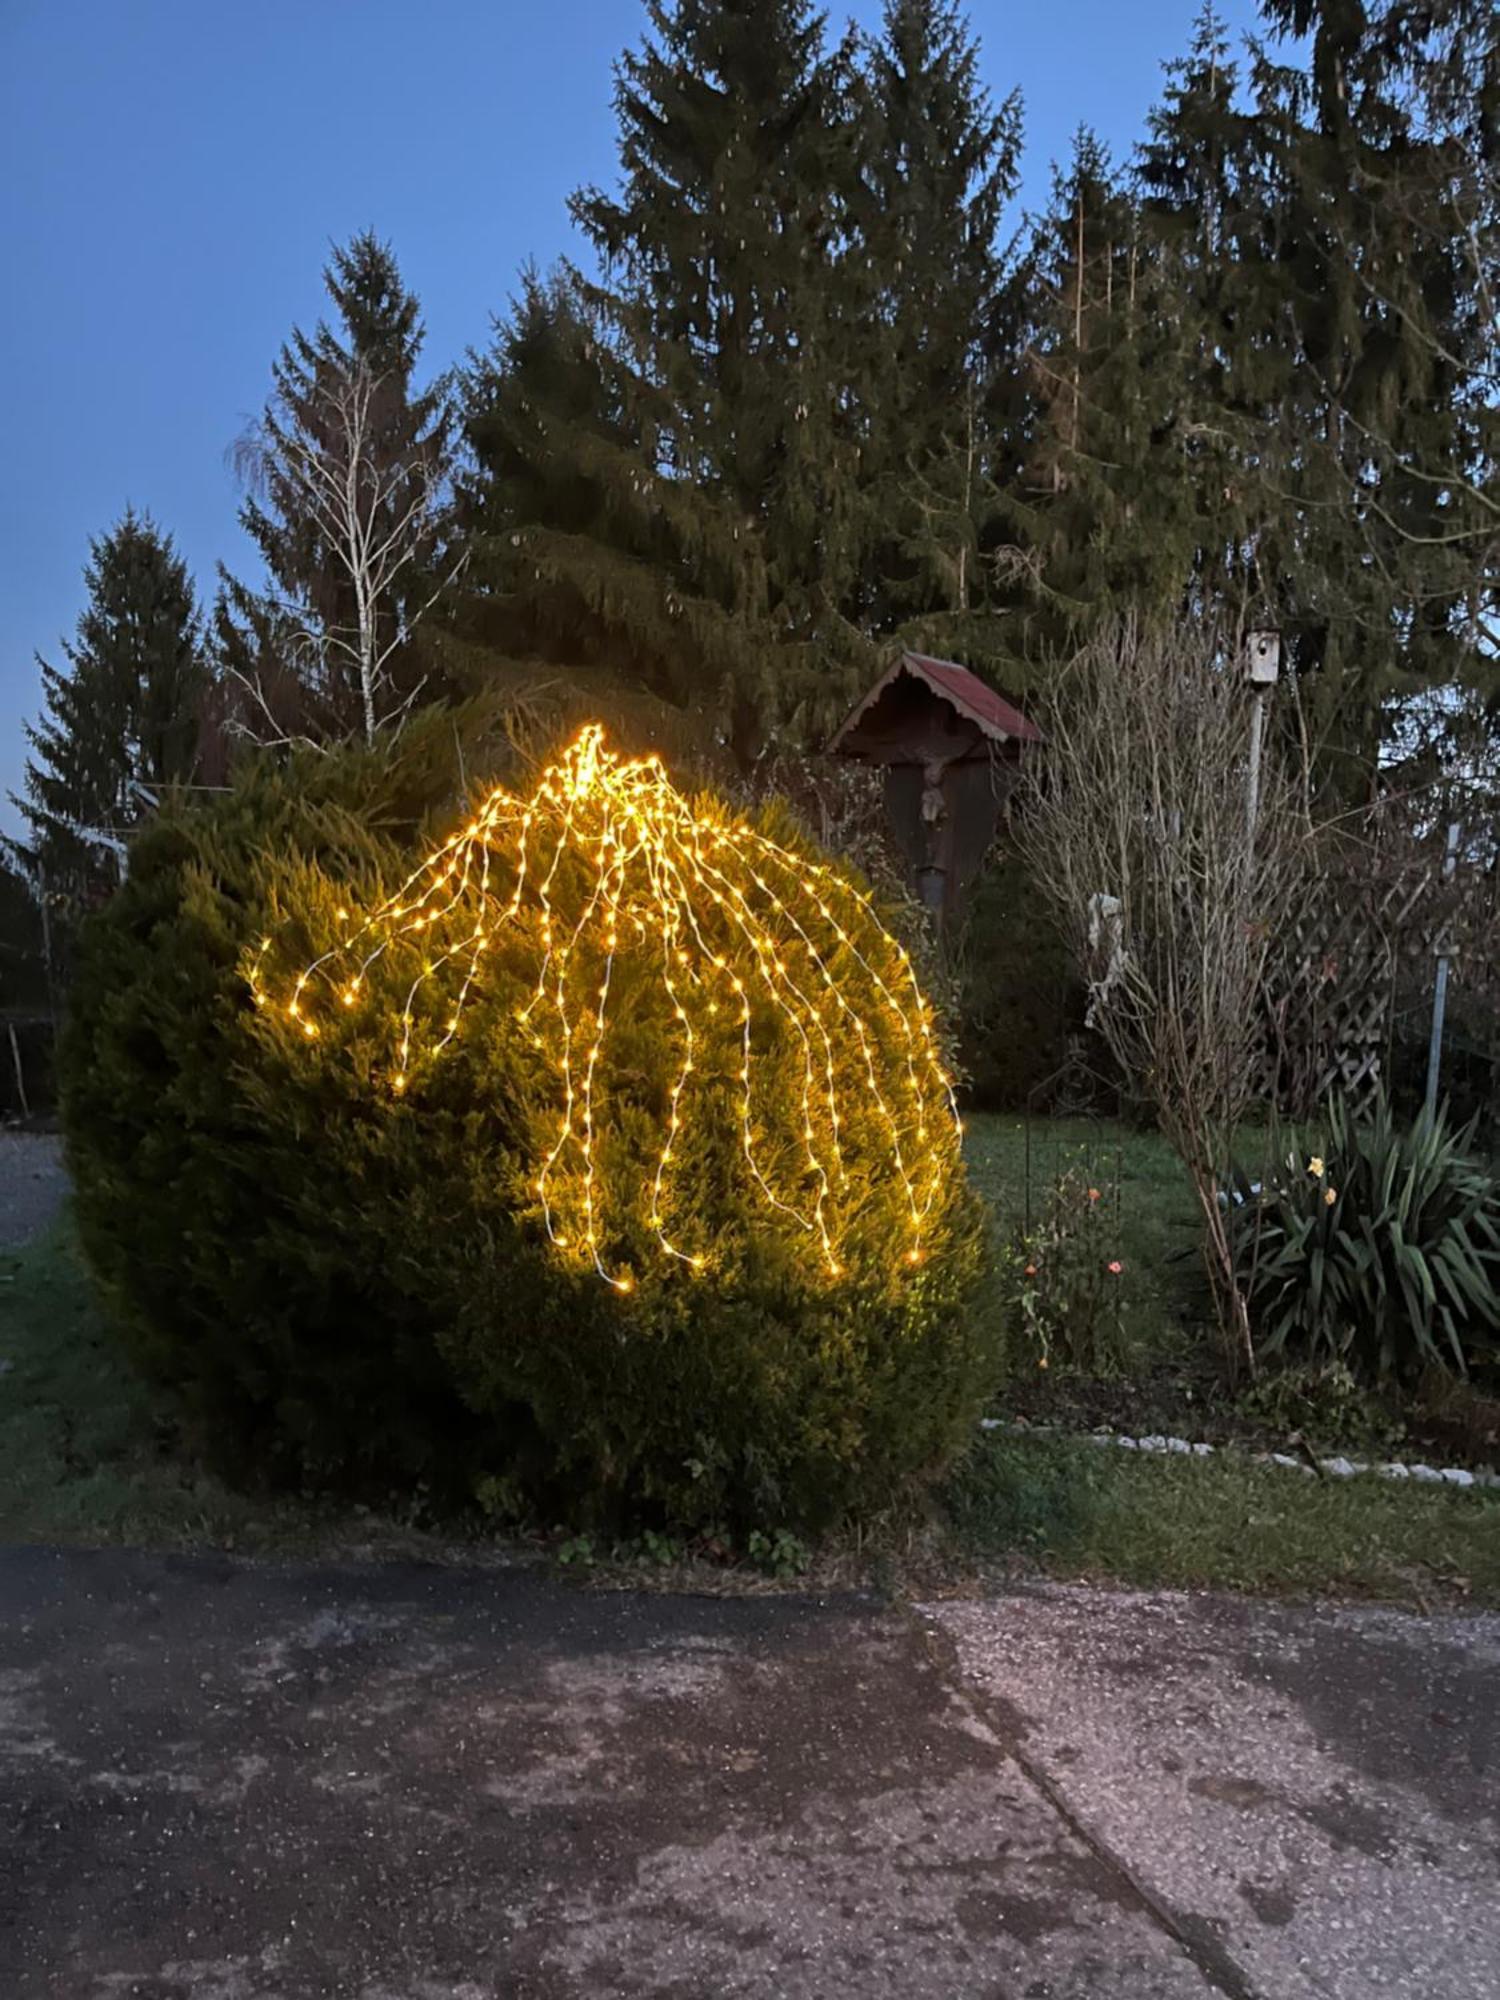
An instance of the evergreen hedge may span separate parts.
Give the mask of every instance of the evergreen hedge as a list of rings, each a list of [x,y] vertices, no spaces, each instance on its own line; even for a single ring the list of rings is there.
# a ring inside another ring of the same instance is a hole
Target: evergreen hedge
[[[815,1525],[845,1507],[874,1505],[953,1455],[994,1383],[994,1327],[973,1309],[983,1258],[983,1219],[957,1165],[938,1191],[921,1269],[894,1270],[901,1204],[856,1123],[845,1136],[853,1189],[838,1281],[773,1227],[742,1169],[738,1119],[711,1098],[683,1136],[680,1173],[712,1265],[706,1277],[622,1241],[639,1281],[622,1297],[549,1245],[535,1208],[537,1146],[556,1115],[558,1082],[513,1019],[537,972],[524,936],[496,951],[455,1045],[397,1097],[378,1083],[390,1060],[389,1023],[411,968],[397,951],[372,966],[370,1002],[313,1050],[275,1008],[257,1013],[246,974],[267,937],[277,964],[316,953],[352,894],[367,908],[396,886],[453,816],[452,730],[447,720],[409,729],[397,753],[341,755],[252,771],[222,803],[168,807],[134,844],[128,884],[87,927],[61,1060],[66,1135],[83,1247],[136,1362],[178,1392],[204,1446],[229,1471],[377,1491],[424,1484],[451,1504],[481,1492],[504,1509],[582,1525]],[[600,1187],[637,1188],[672,1072],[670,1013],[659,988],[622,958],[609,1118],[599,1131]],[[801,1056],[758,1020],[774,1093],[791,1092]]]

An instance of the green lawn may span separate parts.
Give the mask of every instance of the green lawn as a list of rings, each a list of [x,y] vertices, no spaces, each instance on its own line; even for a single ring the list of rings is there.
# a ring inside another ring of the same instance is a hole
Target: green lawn
[[[1055,1178],[1074,1165],[1114,1209],[1121,1260],[1126,1331],[1132,1348],[1152,1353],[1171,1347],[1181,1328],[1201,1326],[1212,1312],[1202,1265],[1198,1213],[1186,1175],[1174,1152],[1158,1134],[1113,1121],[1024,1119],[1014,1114],[976,1113],[966,1118],[966,1153],[973,1182],[993,1206],[997,1241],[1010,1240],[1037,1215]]]
[[[1065,1437],[991,1433],[982,1438],[944,1490],[944,1520],[958,1548],[974,1558],[1038,1565],[1052,1574],[1109,1578],[1140,1585],[1366,1594],[1419,1603],[1456,1595],[1500,1602],[1500,1494],[1454,1492],[1364,1479],[1319,1481],[1229,1449],[1204,1459],[1136,1454]],[[1158,1431],[1212,1438],[1253,1435],[1263,1427],[1230,1394],[1219,1370],[1195,1204],[1178,1158],[1157,1134],[1114,1123],[1048,1121],[982,1113],[968,1120],[968,1157],[974,1181],[994,1206],[997,1241],[1015,1238],[1038,1209],[1053,1178],[1073,1164],[1118,1207],[1118,1232],[1125,1273],[1125,1358],[1112,1381],[1089,1380],[1060,1368],[1038,1375],[1034,1356],[1016,1353],[994,1405],[999,1413],[1079,1431],[1101,1422],[1137,1434]],[[1283,1435],[1258,1439],[1282,1448]]]
[[[104,1327],[65,1221],[20,1251],[0,1252],[0,1542],[115,1542],[160,1546],[201,1546],[295,1553],[360,1542],[404,1545],[407,1533],[400,1525],[304,1502],[238,1494],[184,1460],[169,1416],[125,1365]]]
[[[996,1560],[1057,1574],[1115,1578],[1128,1583],[1378,1595],[1418,1605],[1457,1596],[1500,1603],[1500,1495],[1390,1486],[1373,1479],[1323,1483],[1225,1453],[1204,1461],[1145,1457],[1059,1438],[1021,1438],[984,1435],[941,1492],[924,1529],[910,1522],[847,1542],[835,1536],[820,1563],[834,1577],[879,1573],[901,1584],[907,1549],[936,1540],[942,1569]],[[275,1500],[235,1493],[185,1460],[169,1417],[125,1368],[106,1335],[64,1223],[36,1244],[0,1257],[0,1396],[0,1541],[80,1541],[297,1554],[365,1553],[479,1556],[494,1544],[462,1543],[404,1522],[291,1497]],[[1175,1244],[1191,1222],[1158,1143],[1133,1135],[1120,1141],[1142,1243]],[[1016,1212],[1018,1139],[1003,1120],[981,1120],[973,1136],[977,1168],[1007,1205],[1001,1229]],[[1168,1310],[1182,1302],[1167,1285],[1159,1296]]]
[[[1205,1459],[1140,1454],[1061,1438],[1022,1438],[993,1433],[983,1438],[949,1483],[944,1504],[959,1547],[979,1558],[1023,1558],[1056,1575],[1113,1579],[1133,1585],[1377,1596],[1422,1605],[1445,1598],[1500,1603],[1500,1489],[1466,1492],[1386,1482],[1375,1476],[1327,1481],[1223,1451]]]

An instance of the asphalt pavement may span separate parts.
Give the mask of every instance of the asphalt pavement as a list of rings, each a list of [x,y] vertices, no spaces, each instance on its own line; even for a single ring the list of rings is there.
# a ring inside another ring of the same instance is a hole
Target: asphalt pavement
[[[1472,2000],[1500,1993],[1500,1619],[1301,1607],[1039,1585],[921,1607],[786,1595],[739,1599],[600,1590],[528,1570],[250,1563],[229,1558],[16,1549],[0,1552],[0,1997],[29,2000],[549,2000],[554,1996],[932,1996],[1032,2000],[1174,2000],[1213,1995]]]

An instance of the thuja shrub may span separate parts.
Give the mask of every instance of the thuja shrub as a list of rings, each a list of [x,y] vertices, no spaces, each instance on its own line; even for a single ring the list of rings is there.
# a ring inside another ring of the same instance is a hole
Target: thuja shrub
[[[1070,1041],[1081,1031],[1088,996],[1057,930],[1038,918],[1038,894],[1023,857],[1010,844],[995,843],[970,889],[961,926],[948,954],[955,982],[960,1055],[972,1101],[987,1107],[1028,1107],[1035,1095],[1066,1063]]]
[[[337,1073],[299,1078],[289,1090],[247,1028],[254,1011],[242,969],[247,950],[306,883],[316,891],[323,872],[380,874],[452,781],[414,740],[402,761],[339,756],[250,771],[233,794],[205,808],[169,806],[133,840],[128,882],[82,929],[59,1060],[62,1111],[80,1240],[114,1326],[141,1370],[176,1390],[196,1444],[231,1476],[412,1486],[463,1461],[472,1422],[434,1348],[426,1286],[390,1233],[412,1170],[399,1131],[374,1131],[365,1104]]]
[[[676,794],[658,765],[618,759],[591,733],[537,783],[483,797],[449,829],[422,827],[424,796],[399,758],[344,757],[257,775],[222,806],[168,814],[136,843],[129,884],[90,930],[63,1055],[67,1130],[85,1248],[137,1358],[182,1394],[204,1440],[234,1466],[361,1484],[422,1481],[450,1496],[503,1493],[516,1508],[583,1525],[808,1525],[883,1500],[952,1457],[995,1381],[994,1326],[973,1309],[984,1249],[930,1011],[859,884],[786,826]]]

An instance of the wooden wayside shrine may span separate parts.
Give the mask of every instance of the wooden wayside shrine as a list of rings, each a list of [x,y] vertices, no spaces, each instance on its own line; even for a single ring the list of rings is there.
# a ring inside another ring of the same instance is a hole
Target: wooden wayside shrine
[[[1042,741],[1042,732],[1013,705],[964,666],[904,651],[865,695],[828,744],[829,753],[884,767],[886,807],[893,838],[907,863],[917,895],[942,924],[952,921],[991,841],[999,811],[1014,784],[1025,747]]]

